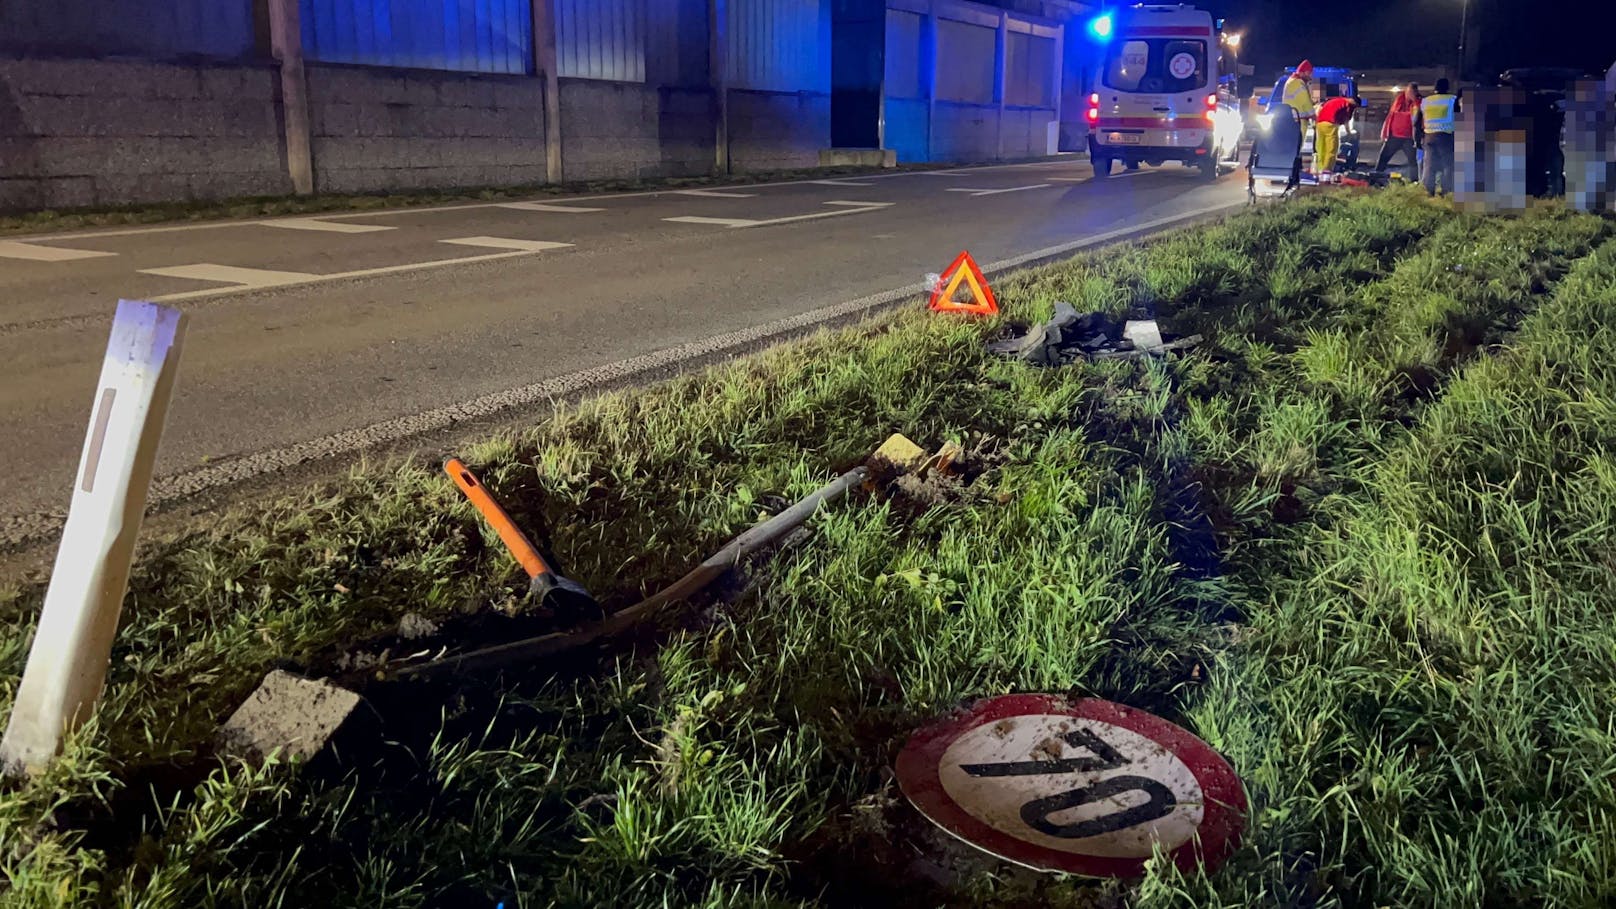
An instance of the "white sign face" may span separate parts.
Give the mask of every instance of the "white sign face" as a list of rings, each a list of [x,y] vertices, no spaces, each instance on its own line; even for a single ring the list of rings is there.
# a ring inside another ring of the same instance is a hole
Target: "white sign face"
[[[1189,842],[1203,822],[1205,797],[1193,771],[1163,745],[1134,731],[1104,722],[1059,714],[1030,714],[1010,717],[968,731],[947,748],[937,768],[943,789],[960,808],[986,825],[1015,839],[1064,853],[1115,858],[1149,858],[1157,844],[1166,852]]]
[[[1193,53],[1183,52],[1173,56],[1169,62],[1169,71],[1176,79],[1185,79],[1193,76],[1197,68],[1197,60]]]

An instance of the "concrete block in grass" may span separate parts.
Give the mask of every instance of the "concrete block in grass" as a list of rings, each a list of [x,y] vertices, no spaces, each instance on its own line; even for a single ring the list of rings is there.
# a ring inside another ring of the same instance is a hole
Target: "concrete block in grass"
[[[308,679],[276,669],[269,673],[250,697],[221,727],[218,736],[219,751],[257,763],[276,751],[284,758],[307,762],[321,753],[345,727],[352,727],[363,702],[359,695],[328,682]]]

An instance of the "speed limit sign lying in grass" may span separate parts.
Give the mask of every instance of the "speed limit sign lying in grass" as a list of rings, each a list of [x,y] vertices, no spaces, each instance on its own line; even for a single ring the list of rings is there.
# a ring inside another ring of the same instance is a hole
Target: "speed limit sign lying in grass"
[[[914,733],[897,760],[897,776],[903,792],[922,813],[951,834],[994,855],[1035,869],[1105,877],[1139,876],[1157,845],[1186,871],[1201,862],[1214,869],[1233,852],[1244,824],[1248,802],[1241,782],[1229,764],[1202,740],[1160,717],[1108,701],[1041,694],[1017,694],[985,699]]]

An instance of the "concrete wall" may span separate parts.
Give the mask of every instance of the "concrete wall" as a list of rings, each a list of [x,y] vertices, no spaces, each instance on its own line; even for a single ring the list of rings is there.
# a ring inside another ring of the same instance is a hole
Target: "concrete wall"
[[[0,60],[0,209],[18,210],[211,199],[290,192],[274,99],[279,86],[275,69],[258,67],[107,61],[37,60]]]
[[[716,132],[712,91],[661,87],[638,83],[573,79],[561,79],[563,177],[568,181],[620,178],[644,178],[710,174],[714,165]]]
[[[972,162],[989,160],[997,156],[998,128],[998,106],[972,105],[941,101],[936,104],[932,125],[931,156],[933,160],[951,162]]]
[[[361,67],[310,65],[308,71],[311,137],[317,192],[367,192],[440,187],[507,186],[543,183],[546,179],[543,83],[539,78]]]
[[[831,147],[830,95],[812,92],[790,93],[731,90],[728,103],[729,117],[730,157],[733,170],[738,172],[817,167],[819,150]]]
[[[1004,159],[1010,160],[1040,157],[1048,154],[1049,126],[1057,117],[1054,109],[1006,107],[1002,113],[997,105],[975,105],[938,101],[930,128],[929,157],[900,157],[901,161],[930,161],[956,163],[978,163]],[[914,113],[912,101],[896,106],[907,116],[924,116],[923,111]],[[893,101],[888,99],[889,125],[894,108]]]

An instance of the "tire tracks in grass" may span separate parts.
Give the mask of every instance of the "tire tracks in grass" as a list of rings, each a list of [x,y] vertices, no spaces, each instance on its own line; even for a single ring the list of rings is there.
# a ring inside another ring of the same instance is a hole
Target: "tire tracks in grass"
[[[1343,534],[1375,487],[1375,464],[1404,451],[1480,357],[1496,354],[1523,319],[1530,324],[1538,304],[1554,297],[1577,264],[1610,248],[1610,224],[1549,213],[1535,218],[1454,220],[1376,287],[1360,296],[1376,305],[1370,319],[1350,319],[1291,354],[1304,374],[1291,374],[1283,364],[1270,370],[1272,393],[1264,400],[1254,393],[1246,405],[1263,413],[1244,432],[1248,445],[1261,429],[1260,417],[1307,400],[1326,405],[1320,412],[1343,421],[1335,455],[1318,464],[1317,506],[1295,522],[1248,519],[1236,523],[1244,536],[1234,566],[1240,598],[1260,615],[1257,640],[1247,639],[1229,653],[1233,662],[1191,711],[1203,725],[1225,730],[1238,760],[1260,783],[1253,791],[1263,823],[1240,860],[1241,873],[1185,883],[1205,898],[1308,906],[1333,894],[1360,893],[1380,903],[1397,897],[1367,895],[1398,880],[1398,868],[1382,868],[1377,875],[1359,876],[1348,870],[1386,864],[1384,856],[1345,858],[1338,843],[1305,816],[1323,804],[1318,793],[1351,783],[1352,773],[1314,775],[1310,785],[1299,783],[1288,770],[1313,749],[1330,746],[1308,731],[1326,708],[1294,710],[1297,699],[1287,694],[1314,685],[1352,685],[1344,678],[1313,679],[1302,655],[1330,621],[1311,630],[1290,614],[1284,598],[1327,595],[1318,541]],[[1384,335],[1366,344],[1345,343],[1345,351],[1377,358],[1371,375],[1394,378],[1412,362],[1428,370],[1424,381],[1369,395],[1350,388],[1366,378],[1337,373],[1333,381],[1319,382],[1325,355],[1316,345],[1354,340],[1348,331],[1373,332],[1384,319]],[[1257,484],[1261,472],[1248,470],[1220,480],[1225,500]],[[1427,305],[1395,309],[1411,290]],[[1253,658],[1270,661],[1268,676],[1249,669]],[[1333,827],[1352,826],[1349,817],[1336,817]],[[1288,696],[1293,709],[1274,706]]]

